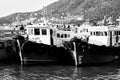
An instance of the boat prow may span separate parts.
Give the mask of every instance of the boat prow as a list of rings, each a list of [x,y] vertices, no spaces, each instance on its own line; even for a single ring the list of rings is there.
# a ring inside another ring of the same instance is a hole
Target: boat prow
[[[109,47],[103,47],[102,49],[102,46],[100,46],[89,44],[86,42],[79,39],[77,39],[73,41],[69,41],[64,44],[64,45],[67,49],[70,53],[71,51],[72,56],[73,54],[74,65],[78,66],[85,65],[98,65],[111,62],[111,61],[115,61],[118,57],[117,55],[112,55],[113,51],[111,53],[109,50],[109,52],[106,50],[105,52],[105,49],[109,49],[107,48]]]

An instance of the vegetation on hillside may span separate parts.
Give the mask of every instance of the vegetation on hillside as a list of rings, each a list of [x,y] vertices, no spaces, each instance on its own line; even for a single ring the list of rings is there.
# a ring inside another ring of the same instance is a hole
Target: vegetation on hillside
[[[50,18],[55,18],[60,19],[64,17],[67,19],[71,19],[72,20],[79,17],[79,16],[84,15],[84,18],[85,20],[88,19],[91,21],[96,21],[101,20],[105,17],[104,16],[108,17],[112,17],[113,20],[116,21],[114,20],[120,16],[120,0],[60,0],[58,1],[53,3],[47,6],[40,10],[34,12],[24,13],[17,13],[4,17],[3,16],[0,20],[0,24],[2,25],[6,23],[6,24],[10,24],[16,21],[21,20],[25,20],[30,18],[33,17],[37,19],[41,18],[45,12],[46,15],[44,15]],[[76,16],[78,17],[75,17]]]

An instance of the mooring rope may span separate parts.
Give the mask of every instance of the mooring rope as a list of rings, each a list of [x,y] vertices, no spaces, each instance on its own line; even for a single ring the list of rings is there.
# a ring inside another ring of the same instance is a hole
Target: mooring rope
[[[19,54],[21,62],[22,65],[23,63],[22,53],[20,45],[20,42],[17,38],[17,41],[19,49]]]
[[[76,47],[76,45],[74,41],[73,43],[74,47],[74,51],[72,51],[74,56],[75,62],[76,67],[78,65],[77,58]]]

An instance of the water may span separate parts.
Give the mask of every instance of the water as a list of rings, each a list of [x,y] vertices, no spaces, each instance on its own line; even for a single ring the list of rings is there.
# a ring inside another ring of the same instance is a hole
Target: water
[[[0,80],[120,80],[120,65],[106,65],[96,66],[92,66],[78,67],[78,68],[73,66],[57,65],[52,65],[36,66],[24,66],[24,67],[20,65],[8,64],[10,65],[1,64],[0,67]]]

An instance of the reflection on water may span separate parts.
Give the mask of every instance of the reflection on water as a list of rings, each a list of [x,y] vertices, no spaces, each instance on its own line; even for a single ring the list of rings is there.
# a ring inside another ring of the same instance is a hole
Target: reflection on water
[[[78,68],[73,66],[69,66],[55,65],[50,65],[46,66],[48,65],[42,66],[26,66],[22,67],[21,65],[15,65],[11,64],[13,65],[0,65],[0,80],[102,80],[100,79],[109,80],[116,80],[120,79],[120,67],[115,65],[108,65],[100,66],[78,67]]]

